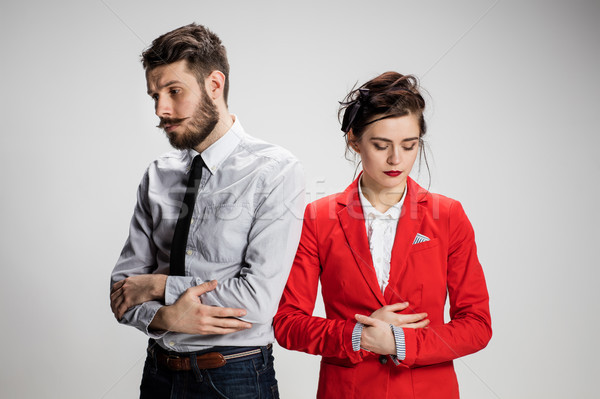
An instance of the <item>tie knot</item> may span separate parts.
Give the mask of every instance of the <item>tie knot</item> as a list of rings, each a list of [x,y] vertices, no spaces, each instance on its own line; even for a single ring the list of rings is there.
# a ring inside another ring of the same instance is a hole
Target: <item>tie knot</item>
[[[202,168],[205,164],[201,156],[202,155],[198,155],[194,157],[190,170],[195,172],[197,173],[201,173],[202,169]]]

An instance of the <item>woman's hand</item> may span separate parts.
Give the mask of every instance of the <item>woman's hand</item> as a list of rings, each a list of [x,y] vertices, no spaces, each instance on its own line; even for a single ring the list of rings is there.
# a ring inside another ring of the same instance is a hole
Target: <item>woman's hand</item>
[[[396,345],[394,336],[392,330],[387,322],[363,315],[356,314],[355,319],[364,325],[361,336],[361,348],[371,352],[383,355],[389,355],[396,354]]]
[[[401,303],[397,303],[381,307],[375,311],[370,316],[371,318],[380,320],[388,324],[392,324],[397,327],[410,328],[425,328],[430,322],[430,320],[426,318],[429,314],[425,313],[401,314],[396,313],[409,307],[409,302],[403,302]]]

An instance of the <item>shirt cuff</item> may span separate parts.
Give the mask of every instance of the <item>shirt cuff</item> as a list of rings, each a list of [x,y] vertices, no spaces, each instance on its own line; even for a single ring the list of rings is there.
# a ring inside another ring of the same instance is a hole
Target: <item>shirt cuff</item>
[[[120,321],[119,323],[133,326],[140,330],[151,338],[158,339],[165,335],[166,331],[150,330],[149,327],[157,312],[163,305],[157,301],[147,301],[128,310]]]
[[[399,360],[402,361],[405,359],[406,355],[405,338],[403,329],[390,324],[395,340],[396,346],[396,353],[395,357]],[[395,364],[397,359],[393,359]]]
[[[356,323],[352,333],[352,347],[355,352],[360,350],[360,346],[361,340],[362,330],[364,325],[361,323]]]
[[[168,276],[165,287],[165,293],[164,297],[165,305],[173,305],[186,290],[194,286],[195,279],[193,277],[185,276]],[[196,283],[198,285],[202,283],[202,281]]]

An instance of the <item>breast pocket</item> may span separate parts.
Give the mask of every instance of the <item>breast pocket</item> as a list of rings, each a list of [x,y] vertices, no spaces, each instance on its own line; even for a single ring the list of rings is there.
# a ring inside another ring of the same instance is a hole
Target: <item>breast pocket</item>
[[[433,248],[434,247],[438,246],[439,242],[439,238],[434,238],[427,241],[412,245],[410,253],[412,254],[421,251]]]
[[[249,210],[242,205],[230,204],[232,205],[222,205],[204,208],[201,218],[194,225],[194,235],[196,239],[197,250],[201,256],[210,262],[221,263],[240,263],[244,258],[248,240],[248,235],[252,222],[252,216]]]
[[[413,245],[408,256],[406,278],[410,281],[420,282],[422,287],[421,300],[421,310],[429,313],[432,317],[437,318],[442,311],[445,302],[447,287],[447,257],[446,248],[439,238],[433,238],[429,241]]]

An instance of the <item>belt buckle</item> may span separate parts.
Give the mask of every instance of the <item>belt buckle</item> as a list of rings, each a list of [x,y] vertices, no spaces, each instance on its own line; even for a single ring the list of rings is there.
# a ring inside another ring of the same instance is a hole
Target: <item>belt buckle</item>
[[[166,358],[166,364],[168,368],[171,368],[170,361],[174,361],[179,360],[182,358],[179,356],[169,354]]]

